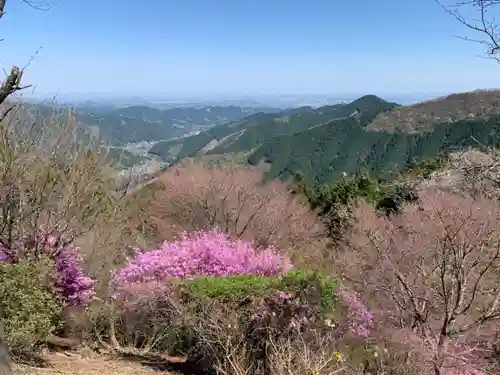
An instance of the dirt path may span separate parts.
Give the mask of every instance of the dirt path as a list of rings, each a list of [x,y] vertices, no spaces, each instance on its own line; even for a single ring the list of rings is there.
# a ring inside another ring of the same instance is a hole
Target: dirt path
[[[43,357],[48,363],[48,367],[42,368],[19,365],[14,365],[14,375],[95,375],[156,375],[160,374],[175,375],[171,373],[157,371],[149,367],[143,366],[137,362],[122,360],[105,356],[86,357],[79,354],[51,353]]]

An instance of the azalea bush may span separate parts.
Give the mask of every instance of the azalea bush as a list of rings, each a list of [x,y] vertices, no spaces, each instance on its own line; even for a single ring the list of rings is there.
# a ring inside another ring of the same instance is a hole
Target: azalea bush
[[[180,300],[181,291],[185,290],[184,294],[188,295],[188,286],[183,287],[184,282],[204,276],[217,278],[232,276],[270,277],[285,273],[292,267],[290,261],[273,248],[256,249],[253,243],[241,240],[232,240],[227,234],[215,229],[204,232],[183,233],[177,241],[166,241],[155,250],[143,251],[137,249],[122,268],[118,269],[113,276],[110,285],[115,312],[114,331],[116,336],[113,340],[135,346],[142,346],[145,340],[154,341],[160,348],[166,340],[162,332],[175,331],[171,326],[186,308],[185,303]],[[239,283],[241,288],[248,288],[244,283]]]
[[[362,338],[368,338],[370,334],[370,330],[373,325],[373,315],[362,301],[360,297],[357,293],[350,292],[344,289],[342,289],[339,294],[341,302],[347,313],[347,320],[350,332],[356,336]]]
[[[257,373],[264,368],[272,368],[265,348],[273,342],[295,342],[300,339],[311,343],[315,340],[312,333],[322,333],[337,345],[348,332],[363,342],[368,337],[372,322],[370,313],[356,296],[343,289],[340,304],[338,285],[334,278],[319,272],[302,270],[293,266],[286,257],[273,248],[258,248],[253,243],[241,240],[232,240],[227,234],[215,229],[208,231],[183,234],[179,240],[164,243],[157,249],[145,252],[137,249],[125,265],[115,273],[111,285],[116,307],[111,339],[116,345],[129,346],[147,351],[154,350],[175,355],[182,354],[207,369],[228,365],[220,362],[222,358],[227,358],[227,351],[244,345],[247,351],[246,358],[250,373]]]
[[[189,234],[183,234],[179,240],[170,242],[166,241],[158,249],[145,252],[136,249],[136,256],[131,258],[127,264],[117,272],[112,281],[112,286],[116,296],[128,294],[137,296],[138,293],[155,293],[159,291],[163,293],[168,286],[169,281],[176,278],[183,279],[188,279],[199,276],[259,275],[266,276],[277,275],[287,271],[293,266],[286,257],[280,254],[272,247],[257,250],[251,242],[230,239],[228,235],[218,230],[213,230],[205,232],[196,232]]]
[[[55,236],[51,235],[42,235],[37,233],[21,240],[13,241],[10,246],[3,244],[0,248],[0,262],[15,264],[28,257],[34,261],[38,260],[42,262],[46,259],[50,260],[52,265],[52,272],[45,285],[41,285],[61,300],[65,305],[74,306],[78,306],[86,304],[90,302],[94,294],[93,288],[94,280],[87,276],[82,266],[78,248],[64,244]]]

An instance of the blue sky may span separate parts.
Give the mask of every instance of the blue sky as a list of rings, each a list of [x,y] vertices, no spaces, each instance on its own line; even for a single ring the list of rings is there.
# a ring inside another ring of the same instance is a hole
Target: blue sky
[[[25,82],[36,84],[36,93],[107,93],[117,95],[159,95],[171,93],[194,94],[209,93],[264,94],[318,93],[322,94],[444,92],[500,87],[500,64],[481,58],[482,46],[454,38],[468,33],[464,28],[440,9],[432,0],[251,0],[61,0],[48,12],[32,10],[20,0],[7,0],[6,14],[0,23],[1,49],[0,65],[23,64],[42,46],[27,72]]]

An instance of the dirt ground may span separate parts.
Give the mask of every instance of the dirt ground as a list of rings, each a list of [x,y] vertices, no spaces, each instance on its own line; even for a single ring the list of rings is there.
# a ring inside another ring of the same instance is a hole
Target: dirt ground
[[[55,352],[45,354],[43,358],[47,361],[48,367],[35,367],[17,364],[13,366],[14,375],[53,375],[57,374],[72,375],[150,375],[157,374],[174,375],[172,372],[158,371],[148,366],[144,366],[137,362],[124,360],[102,355],[96,355],[90,356],[78,353],[71,353]]]

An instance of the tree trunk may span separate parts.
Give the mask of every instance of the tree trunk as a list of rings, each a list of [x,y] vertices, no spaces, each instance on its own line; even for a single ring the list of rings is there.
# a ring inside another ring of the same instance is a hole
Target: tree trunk
[[[9,350],[7,343],[4,336],[4,322],[0,320],[0,375],[11,375],[13,374],[10,361]]]

